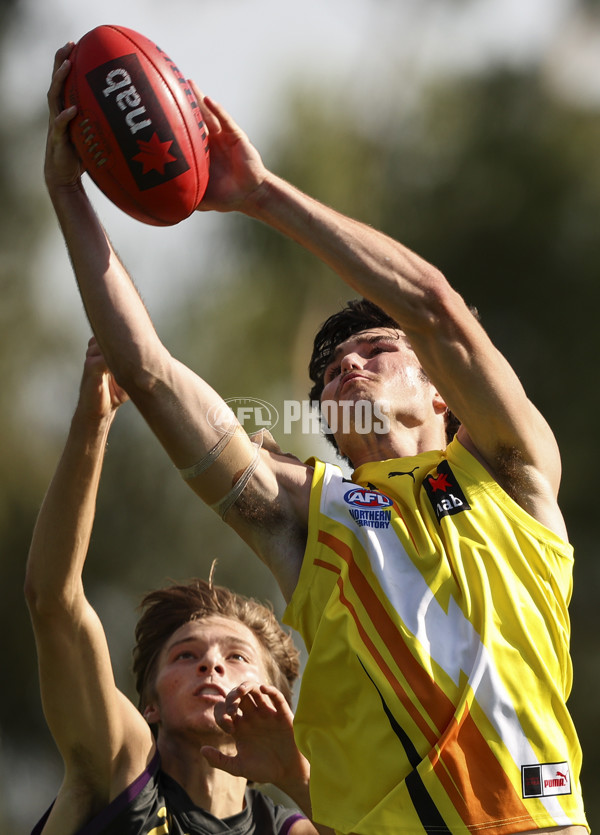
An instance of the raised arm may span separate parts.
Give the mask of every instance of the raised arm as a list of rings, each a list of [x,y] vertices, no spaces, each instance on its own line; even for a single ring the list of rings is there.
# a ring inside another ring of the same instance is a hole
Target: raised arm
[[[556,503],[561,470],[558,449],[550,427],[529,400],[513,369],[494,346],[459,294],[455,292],[438,269],[395,240],[316,201],[266,169],[245,135],[222,107],[197,91],[211,138],[211,182],[199,209],[236,210],[263,222],[297,242],[331,267],[354,291],[381,306],[404,330],[423,368],[447,404],[462,422],[459,438],[477,456],[499,482],[529,512],[564,536],[564,524]]]
[[[78,403],[61,459],[41,507],[35,527],[27,564],[25,590],[36,640],[42,701],[47,723],[65,763],[65,779],[44,833],[74,832],[96,811],[106,805],[143,770],[153,749],[152,737],[147,725],[137,710],[116,687],[104,632],[98,617],[85,597],[82,576],[94,519],[96,499],[108,433],[116,410],[127,397],[111,378],[95,341],[91,340],[87,353]]]
[[[188,484],[210,505],[219,505],[243,474],[256,463],[254,474],[245,492],[245,501],[230,508],[226,519],[272,569],[286,597],[295,586],[304,547],[309,475],[306,466],[263,449],[258,452],[231,413],[218,427],[209,417],[227,410],[223,400],[207,383],[171,356],[161,342],[133,282],[115,252],[88,199],[81,182],[81,164],[68,137],[68,125],[77,110],[73,107],[62,110],[61,92],[70,68],[70,44],[57,52],[48,99],[50,116],[45,168],[46,182],[70,255],[87,316],[110,369],[137,406],[178,469],[188,470]],[[261,504],[261,523],[270,512],[273,524],[257,524],[256,505]]]

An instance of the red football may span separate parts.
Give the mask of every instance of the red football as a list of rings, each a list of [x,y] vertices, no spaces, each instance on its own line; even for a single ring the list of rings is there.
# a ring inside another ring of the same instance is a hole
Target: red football
[[[170,58],[152,41],[132,30],[118,26],[103,25],[95,28],[82,37],[71,53],[72,68],[65,85],[65,105],[77,105],[77,114],[71,123],[71,137],[86,170],[103,193],[122,210],[140,221],[155,225],[173,225],[188,217],[196,208],[206,189],[209,173],[208,135],[196,100],[188,82]]]

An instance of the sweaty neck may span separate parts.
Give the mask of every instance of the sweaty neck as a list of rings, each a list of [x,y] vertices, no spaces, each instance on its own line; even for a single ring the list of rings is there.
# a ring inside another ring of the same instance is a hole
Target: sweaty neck
[[[409,427],[398,424],[391,424],[389,432],[380,434],[372,433],[362,435],[356,433],[346,436],[342,439],[337,439],[340,452],[350,460],[354,469],[368,462],[385,460],[395,458],[410,457],[428,451],[436,449],[445,449],[446,443],[445,426],[439,422],[432,424]]]

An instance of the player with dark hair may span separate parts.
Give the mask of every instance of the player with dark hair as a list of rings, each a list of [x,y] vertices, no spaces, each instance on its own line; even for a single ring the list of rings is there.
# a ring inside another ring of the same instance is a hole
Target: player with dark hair
[[[93,339],[87,353],[79,400],[61,460],[40,510],[27,563],[26,592],[37,644],[42,697],[46,719],[64,760],[65,777],[55,802],[33,831],[50,835],[147,835],[163,832],[197,835],[214,833],[316,835],[317,829],[301,814],[274,804],[265,794],[247,786],[247,778],[276,783],[310,813],[308,791],[309,767],[292,740],[291,688],[299,670],[299,657],[290,635],[283,631],[269,607],[202,579],[148,593],[136,631],[135,669],[141,712],[116,688],[103,626],[85,596],[81,577],[91,533],[98,487],[109,429],[117,408],[128,398],[108,373],[102,356]],[[219,768],[223,757],[237,769],[237,777]]]
[[[323,323],[315,337],[308,372],[313,384],[309,392],[309,401],[320,403],[325,381],[325,373],[338,346],[352,336],[363,331],[381,328],[394,332],[398,331],[398,324],[378,306],[366,299],[355,299],[347,302],[346,306],[332,315]],[[455,435],[460,421],[446,408],[445,418],[446,428],[446,441],[449,443]],[[329,432],[325,436],[335,449],[339,451],[334,433]],[[422,371],[424,380],[426,375]],[[474,308],[472,313],[476,315]]]
[[[461,297],[438,270],[397,241],[314,200],[268,170],[245,134],[219,105],[197,92],[209,134],[211,162],[209,185],[198,210],[237,211],[271,226],[321,259],[357,293],[386,313],[335,333],[339,318],[317,347],[320,399],[337,409],[336,445],[355,468],[350,481],[339,468],[315,460],[308,465],[246,435],[233,416],[215,427],[209,416],[226,405],[206,382],[175,360],[161,343],[131,279],[117,257],[83,190],[80,164],[66,133],[75,108],[61,109],[60,92],[69,71],[69,45],[58,52],[51,88],[46,182],[69,252],[89,320],[110,366],[192,489],[228,522],[272,570],[288,603],[285,620],[301,632],[309,652],[293,727],[300,748],[311,762],[311,799],[314,818],[340,831],[372,835],[485,831],[493,835],[550,830],[576,835],[587,828],[580,789],[581,750],[566,704],[571,686],[568,606],[572,583],[573,554],[557,499],[561,470],[558,447],[548,424],[528,398],[515,373]],[[386,403],[386,431],[366,431],[358,416]],[[448,442],[448,410],[461,421],[455,436]]]

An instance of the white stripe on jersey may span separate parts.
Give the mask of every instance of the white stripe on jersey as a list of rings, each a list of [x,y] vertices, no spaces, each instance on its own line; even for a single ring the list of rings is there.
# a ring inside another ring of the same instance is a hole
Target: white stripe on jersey
[[[446,613],[409,556],[393,527],[372,529],[356,524],[344,499],[350,487],[338,466],[326,464],[321,499],[321,513],[348,528],[359,541],[369,556],[371,567],[381,587],[405,626],[415,637],[426,653],[458,684],[461,671],[467,676],[477,702],[497,732],[520,771],[521,765],[539,763],[538,759],[523,730],[509,695],[497,672],[487,649],[472,625],[464,615],[452,597]],[[563,811],[556,798],[538,798],[554,818],[561,818]]]

